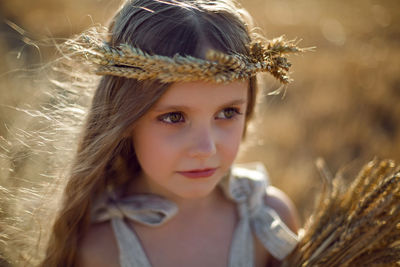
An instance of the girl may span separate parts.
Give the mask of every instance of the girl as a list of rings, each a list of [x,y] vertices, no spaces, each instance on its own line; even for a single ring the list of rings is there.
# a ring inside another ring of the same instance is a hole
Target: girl
[[[132,0],[126,2],[112,20],[105,43],[95,34],[85,34],[77,41],[68,42],[71,50],[86,63],[96,66],[96,73],[102,76],[94,94],[63,196],[63,202],[54,224],[42,266],[133,266],[272,266],[289,254],[297,243],[298,220],[294,207],[284,193],[269,185],[266,173],[260,165],[241,167],[232,165],[246,131],[246,127],[253,115],[257,91],[255,73],[263,71],[269,72],[284,83],[290,82],[287,75],[290,65],[284,57],[285,53],[303,51],[292,44],[279,39],[269,42],[260,42],[250,33],[251,25],[248,13],[229,0],[204,1],[200,0],[165,1],[153,0]]]

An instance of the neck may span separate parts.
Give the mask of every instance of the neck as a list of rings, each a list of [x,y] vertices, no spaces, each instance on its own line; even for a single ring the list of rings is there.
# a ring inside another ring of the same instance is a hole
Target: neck
[[[184,217],[192,217],[196,214],[200,215],[205,213],[209,213],[219,209],[218,208],[223,201],[225,201],[222,190],[217,186],[212,192],[205,196],[200,198],[189,199],[177,197],[171,201],[177,204],[179,211],[178,215],[182,215]]]

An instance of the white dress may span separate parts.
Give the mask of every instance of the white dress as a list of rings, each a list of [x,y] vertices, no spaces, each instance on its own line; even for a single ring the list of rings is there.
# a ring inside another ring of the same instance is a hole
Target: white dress
[[[264,202],[269,180],[266,172],[262,164],[254,163],[245,167],[237,165],[233,166],[228,175],[223,178],[219,184],[228,198],[237,203],[239,218],[231,244],[228,267],[254,267],[253,242],[253,235],[256,235],[266,249],[277,259],[283,259],[294,249],[298,241],[298,237],[282,222],[277,213]],[[152,267],[138,237],[126,223],[123,219],[128,219],[152,227],[161,225],[173,217],[178,211],[177,206],[172,202],[159,196],[150,194],[138,194],[121,199],[113,195],[109,195],[98,202],[95,206],[92,213],[92,223],[110,221],[118,244],[120,267]]]

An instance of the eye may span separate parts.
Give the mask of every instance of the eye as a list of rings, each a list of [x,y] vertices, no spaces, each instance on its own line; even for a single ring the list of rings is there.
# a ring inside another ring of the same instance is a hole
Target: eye
[[[160,121],[165,123],[174,124],[182,122],[184,122],[184,117],[182,113],[180,112],[172,112],[170,113],[164,114],[156,118]]]
[[[219,119],[231,119],[237,116],[238,115],[242,115],[239,110],[238,108],[228,107],[230,108],[226,108],[219,112],[216,118]]]

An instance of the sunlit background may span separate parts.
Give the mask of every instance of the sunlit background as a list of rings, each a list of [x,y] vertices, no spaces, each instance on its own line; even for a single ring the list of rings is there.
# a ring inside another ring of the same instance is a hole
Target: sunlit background
[[[374,157],[400,159],[400,15],[400,2],[396,0],[332,0],[242,0],[242,5],[253,15],[258,31],[271,38],[285,34],[288,39],[302,39],[300,47],[316,46],[315,51],[291,58],[293,65],[292,77],[295,81],[281,95],[267,95],[280,87],[272,78],[265,77],[259,114],[261,119],[254,126],[255,132],[249,135],[248,146],[239,157],[239,162],[262,161],[267,167],[273,184],[287,192],[297,206],[304,221],[313,206],[315,193],[321,188],[322,180],[314,162],[320,157],[324,159],[329,170],[333,174],[344,167],[346,171],[352,173],[362,164]],[[40,88],[32,88],[29,74],[17,70],[44,63],[52,59],[55,52],[48,40],[70,37],[95,23],[105,23],[119,4],[120,0],[10,0],[0,2],[0,138],[8,140],[9,134],[7,129],[20,119],[21,113],[10,107],[31,105],[35,107],[36,96],[40,94]],[[14,160],[13,169],[24,168],[23,160]],[[3,171],[0,184],[14,176]],[[35,173],[35,167],[29,167],[24,173]]]

